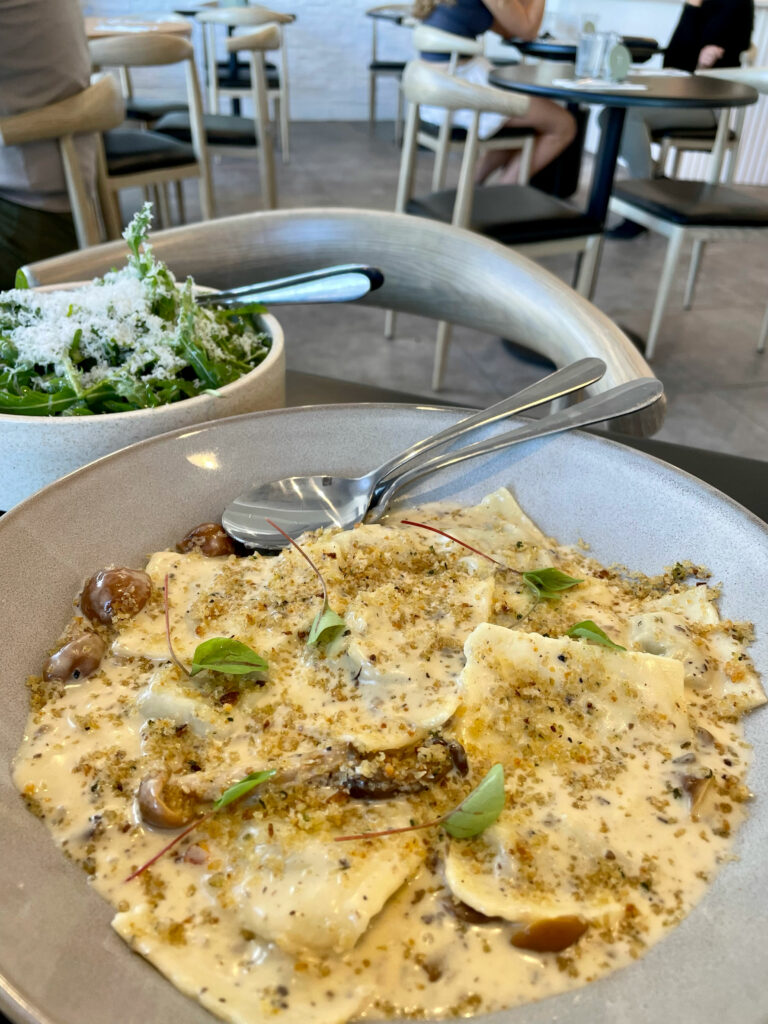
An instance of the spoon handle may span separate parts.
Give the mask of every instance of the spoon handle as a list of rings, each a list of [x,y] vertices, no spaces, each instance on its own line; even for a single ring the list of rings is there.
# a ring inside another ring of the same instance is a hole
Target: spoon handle
[[[396,493],[413,480],[421,476],[474,457],[492,453],[523,441],[593,424],[636,412],[656,402],[663,393],[663,385],[656,378],[644,378],[618,386],[569,408],[517,429],[455,451],[444,453],[405,471],[389,482],[376,504],[367,517],[368,521],[375,522],[379,520]]]
[[[320,303],[353,301],[380,287],[385,279],[379,269],[363,265],[350,264],[334,266],[315,271],[217,292],[207,293],[198,297],[198,304],[226,308],[237,307],[249,302],[257,302],[269,305],[285,305],[303,303]]]
[[[374,474],[377,478],[376,493],[384,493],[390,482],[387,478],[396,470],[436,447],[444,445],[474,430],[508,416],[516,414],[579,390],[601,379],[606,369],[606,364],[598,358],[585,358],[560,369],[509,397],[485,409],[471,415],[445,429],[418,442],[377,469]]]

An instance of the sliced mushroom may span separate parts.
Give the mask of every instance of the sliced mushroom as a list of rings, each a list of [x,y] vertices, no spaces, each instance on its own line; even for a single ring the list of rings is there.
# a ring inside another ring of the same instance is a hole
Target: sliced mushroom
[[[577,942],[587,930],[589,923],[579,916],[567,915],[559,917],[539,920],[521,928],[512,934],[510,941],[513,946],[537,952],[560,952]]]
[[[683,789],[689,794],[691,802],[690,812],[691,820],[695,822],[699,821],[702,808],[708,791],[712,782],[713,778],[712,774],[706,777],[684,776],[682,781]]]
[[[211,522],[201,524],[189,531],[177,546],[177,551],[184,553],[197,550],[206,557],[214,557],[230,555],[235,553],[235,546],[232,540],[220,524]]]
[[[167,829],[178,829],[189,823],[195,815],[193,813],[175,810],[164,799],[163,792],[167,782],[167,776],[163,775],[149,777],[143,780],[140,786],[138,794],[138,805],[143,820],[148,824],[158,828]]]
[[[43,666],[42,674],[45,681],[57,680],[67,682],[76,682],[93,674],[99,667],[106,649],[106,643],[96,634],[90,631],[84,633],[65,644],[48,658]]]
[[[98,572],[87,581],[83,589],[80,601],[82,612],[90,621],[108,625],[117,617],[133,617],[146,605],[151,593],[151,580],[146,572],[125,568],[115,568]]]

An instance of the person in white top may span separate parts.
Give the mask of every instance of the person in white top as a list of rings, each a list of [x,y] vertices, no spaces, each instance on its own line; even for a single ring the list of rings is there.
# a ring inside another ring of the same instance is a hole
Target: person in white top
[[[90,65],[80,0],[0,0],[0,117],[26,112],[72,96],[89,85]],[[53,140],[8,147],[0,146],[0,289],[12,287],[17,267],[25,263],[78,248],[57,141]],[[76,140],[87,187],[96,191],[96,139],[84,135]]]

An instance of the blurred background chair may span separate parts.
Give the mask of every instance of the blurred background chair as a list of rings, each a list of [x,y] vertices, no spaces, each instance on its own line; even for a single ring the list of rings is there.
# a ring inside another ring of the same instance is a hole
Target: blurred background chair
[[[368,109],[369,130],[373,131],[377,116],[377,86],[379,77],[394,78],[397,88],[397,108],[395,122],[395,142],[400,143],[402,128],[402,97],[399,84],[406,62],[402,60],[389,60],[381,58],[379,50],[379,25],[387,23],[399,27],[410,18],[411,4],[386,4],[367,9],[365,13],[371,20],[371,52],[368,67],[369,80]]]
[[[180,116],[186,117],[190,126],[189,142],[179,141],[153,130],[125,130],[106,132],[100,163],[99,187],[108,237],[118,238],[123,227],[118,194],[124,189],[138,187],[154,191],[160,224],[167,226],[170,222],[169,183],[174,185],[179,221],[186,219],[181,182],[191,178],[197,179],[202,218],[207,220],[214,215],[208,156],[202,120],[202,102],[192,46],[185,38],[157,33],[128,34],[93,40],[88,44],[93,67],[124,69],[184,64],[188,112]]]
[[[337,263],[362,263],[381,267],[385,279],[383,287],[360,300],[363,305],[451,321],[490,334],[512,335],[561,366],[588,355],[600,358],[608,364],[605,376],[589,390],[598,394],[614,385],[652,374],[644,359],[615,323],[553,275],[521,255],[476,234],[439,223],[386,212],[359,209],[307,208],[253,213],[157,232],[152,239],[154,251],[181,280],[188,275],[215,288],[229,287],[302,272]],[[122,263],[126,249],[122,243],[105,245],[36,263],[27,268],[31,284],[43,284],[90,278]],[[610,423],[610,429],[642,436],[656,432],[664,418],[664,399],[644,411]]]
[[[207,71],[207,79],[210,113],[219,113],[220,97],[231,99],[233,114],[240,115],[240,100],[251,98],[253,86],[250,77],[250,65],[237,59],[238,47],[228,47],[229,58],[218,62],[216,52],[216,26],[224,26],[230,38],[240,29],[254,29],[267,25],[275,25],[278,31],[277,44],[272,48],[279,53],[279,66],[269,62],[265,64],[268,100],[272,103],[275,124],[279,124],[281,156],[284,163],[289,161],[289,136],[290,114],[288,67],[285,27],[295,21],[296,15],[279,12],[256,4],[240,7],[229,6],[198,11],[196,18],[203,26],[204,59]]]
[[[663,128],[651,132],[652,141],[659,144],[659,151],[655,166],[655,174],[678,178],[682,157],[687,152],[712,153],[717,133],[717,126],[710,128]],[[725,147],[722,178],[726,183],[732,184],[747,111],[746,108],[739,108],[731,113],[731,122],[725,142]],[[754,44],[741,55],[741,65],[745,68],[753,67],[757,56],[757,48]],[[670,155],[672,156],[671,168],[668,167]]]
[[[723,110],[720,116],[716,139],[711,155],[707,182],[672,179],[633,179],[615,184],[610,204],[611,210],[668,238],[667,250],[645,347],[646,357],[650,360],[654,355],[659,332],[676,270],[684,245],[693,241],[694,247],[685,294],[685,308],[690,308],[704,246],[709,242],[720,240],[737,240],[764,231],[768,240],[768,186],[758,189],[719,184],[720,176],[729,128],[729,111]],[[746,68],[718,69],[700,73],[728,79],[752,86],[763,94],[768,94],[768,68]],[[764,350],[768,326],[767,314],[758,344],[758,351]]]
[[[532,256],[572,252],[579,256],[576,287],[583,296],[590,297],[602,239],[602,224],[556,198],[527,185],[474,186],[474,171],[479,151],[477,134],[480,114],[486,111],[512,116],[528,111],[528,98],[510,91],[466,82],[424,61],[412,61],[406,68],[403,78],[403,89],[408,103],[405,134],[395,210],[471,229]],[[474,113],[466,136],[458,185],[456,189],[438,191],[419,197],[412,197],[417,153],[417,129],[420,104],[429,104],[450,110],[469,109]],[[450,324],[442,317],[438,327],[432,386],[436,390],[441,388],[450,338]],[[386,338],[394,337],[395,314],[389,313],[385,327]]]
[[[226,42],[227,51],[234,55],[244,53],[247,59],[249,94],[253,108],[253,118],[215,113],[202,114],[201,125],[209,151],[250,157],[255,150],[259,163],[262,200],[266,210],[277,207],[277,191],[273,148],[268,109],[268,93],[264,54],[280,46],[281,35],[279,25],[268,23],[247,35],[229,37]],[[189,144],[194,134],[194,125],[189,115],[184,113],[172,113],[164,116],[155,124],[155,132],[181,144]]]
[[[96,197],[86,188],[74,142],[75,135],[108,131],[121,123],[124,117],[124,105],[119,86],[111,76],[104,75],[81,92],[63,100],[38,109],[0,119],[0,146],[15,146],[37,141],[54,139],[58,141],[78,243],[81,248],[98,244],[103,237],[101,216]]]
[[[419,146],[435,153],[432,183],[432,190],[436,192],[445,187],[448,159],[451,148],[460,150],[466,142],[467,129],[452,123],[452,111],[446,111],[443,123],[438,126],[420,118],[418,127],[417,142]],[[434,53],[448,56],[447,63],[436,63],[437,67],[451,74],[455,73],[460,58],[484,55],[484,39],[472,39],[420,24],[413,30],[413,43],[417,53]],[[505,126],[488,139],[478,139],[478,157],[489,150],[500,149],[510,150],[518,148],[522,150],[519,181],[522,185],[528,182],[535,134],[531,129]]]

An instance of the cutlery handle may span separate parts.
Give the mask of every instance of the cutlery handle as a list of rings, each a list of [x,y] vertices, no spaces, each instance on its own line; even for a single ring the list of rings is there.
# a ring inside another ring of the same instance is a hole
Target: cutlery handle
[[[544,378],[490,407],[473,414],[443,430],[420,441],[404,452],[400,453],[376,471],[378,481],[375,494],[383,494],[390,482],[389,478],[394,471],[436,447],[442,446],[474,430],[508,416],[516,414],[579,390],[601,379],[606,369],[606,364],[598,358],[585,358],[558,370]]]
[[[405,471],[399,476],[390,481],[381,495],[378,503],[367,518],[372,522],[378,521],[396,493],[413,480],[421,476],[474,457],[492,453],[523,441],[593,424],[636,412],[656,402],[663,393],[663,385],[656,378],[643,378],[616,387],[565,410],[553,414],[523,427],[455,451],[444,453]]]
[[[353,301],[380,287],[384,281],[383,274],[377,268],[355,264],[334,266],[311,272],[209,294],[200,297],[199,302],[203,305],[231,308],[250,302],[257,302],[269,305],[285,305],[303,303],[321,303]]]

